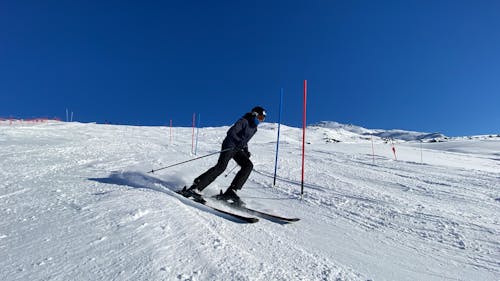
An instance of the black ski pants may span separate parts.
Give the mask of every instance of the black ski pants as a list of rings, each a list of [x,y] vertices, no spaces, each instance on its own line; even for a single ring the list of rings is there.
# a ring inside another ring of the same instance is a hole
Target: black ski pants
[[[250,174],[253,169],[253,164],[250,160],[247,154],[243,150],[237,149],[232,150],[224,151],[220,154],[217,164],[204,173],[194,180],[194,184],[195,184],[198,190],[202,190],[215,180],[218,176],[224,172],[227,167],[230,160],[234,159],[239,166],[241,167],[232,182],[229,188],[237,190],[241,189],[244,184],[248,178]]]

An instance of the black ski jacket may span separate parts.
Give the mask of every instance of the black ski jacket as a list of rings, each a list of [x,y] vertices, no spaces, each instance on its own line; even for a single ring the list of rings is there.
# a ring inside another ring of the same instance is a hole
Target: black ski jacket
[[[232,148],[245,149],[247,152],[247,146],[249,141],[257,131],[257,125],[254,120],[254,116],[250,113],[247,113],[241,118],[228,130],[227,135],[223,142],[222,147],[223,151],[225,149]]]

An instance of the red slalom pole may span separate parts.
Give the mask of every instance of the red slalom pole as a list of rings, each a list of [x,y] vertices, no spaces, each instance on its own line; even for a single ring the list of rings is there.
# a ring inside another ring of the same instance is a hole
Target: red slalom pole
[[[394,156],[394,158],[397,162],[396,150],[393,139],[392,141],[392,149]]]
[[[303,128],[302,155],[302,170],[301,189],[301,196],[303,196],[304,190],[304,185],[305,157],[305,148],[306,120],[306,110],[307,90],[307,80],[304,80],[304,87],[303,106]]]

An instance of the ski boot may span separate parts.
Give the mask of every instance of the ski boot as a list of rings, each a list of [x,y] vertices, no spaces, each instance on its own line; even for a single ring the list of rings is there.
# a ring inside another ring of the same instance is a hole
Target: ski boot
[[[221,189],[220,194],[215,196],[216,199],[225,201],[230,204],[236,206],[244,207],[246,205],[245,204],[236,193],[235,189],[229,188],[223,194]]]
[[[200,203],[205,204],[206,202],[206,201],[203,197],[200,190],[197,189],[196,185],[194,185],[189,188],[188,190],[186,186],[181,190],[180,194],[187,198],[190,198],[195,201]]]

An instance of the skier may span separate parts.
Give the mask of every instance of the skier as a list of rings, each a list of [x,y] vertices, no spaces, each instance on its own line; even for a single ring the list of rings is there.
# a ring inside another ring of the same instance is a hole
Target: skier
[[[224,200],[236,205],[242,205],[244,204],[236,193],[236,191],[240,190],[249,176],[253,168],[253,164],[249,159],[251,155],[248,149],[248,142],[256,132],[258,124],[265,120],[266,112],[263,107],[257,106],[242,117],[227,131],[227,135],[222,144],[222,151],[219,157],[217,164],[201,175],[194,180],[192,186],[188,189],[184,188],[182,195],[186,197],[190,197],[197,201],[204,203],[205,201],[202,196],[202,190],[215,180],[219,175],[223,173],[231,159],[234,159],[241,168],[235,177],[227,190],[223,193],[217,196],[217,199]]]

